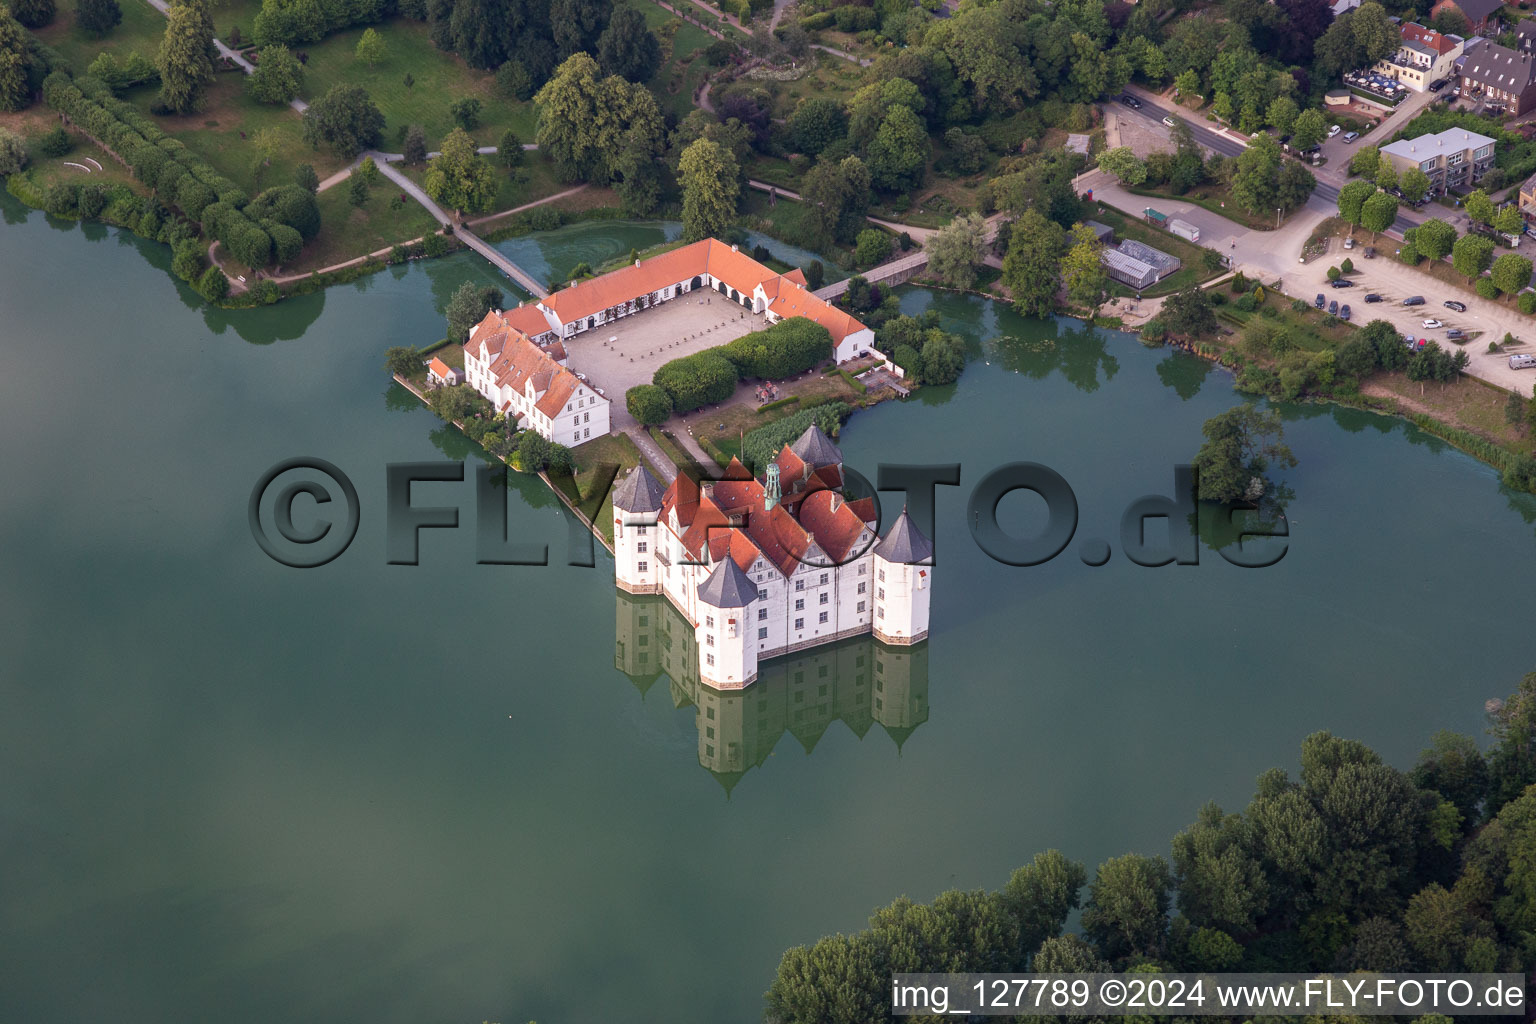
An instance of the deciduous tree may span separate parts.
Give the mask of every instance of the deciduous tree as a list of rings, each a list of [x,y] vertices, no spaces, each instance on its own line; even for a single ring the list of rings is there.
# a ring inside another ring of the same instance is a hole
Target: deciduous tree
[[[1323,116],[1317,109],[1310,108],[1299,113],[1294,124],[1290,145],[1297,151],[1305,150],[1317,145],[1325,138],[1327,125]]]
[[[1490,239],[1475,235],[1467,235],[1457,240],[1452,247],[1452,263],[1457,272],[1467,277],[1469,281],[1478,277],[1488,268],[1492,261],[1494,244]]]
[[[711,140],[701,137],[684,150],[679,160],[679,180],[683,190],[683,206],[682,215],[685,240],[691,241],[722,235],[735,216],[739,192],[739,172],[734,156]]]
[[[477,152],[473,139],[461,128],[456,128],[443,140],[440,154],[429,163],[423,186],[430,197],[462,214],[488,211],[493,205],[500,186],[495,173],[489,162]]]
[[[1297,459],[1283,442],[1283,425],[1277,413],[1245,403],[1206,421],[1202,429],[1205,440],[1192,462],[1197,471],[1201,499],[1225,504],[1259,501],[1274,488],[1265,473],[1273,467],[1294,467]]]
[[[1002,283],[1009,289],[1016,311],[1025,316],[1045,317],[1054,311],[1060,283],[1060,260],[1066,249],[1065,233],[1061,227],[1034,210],[1027,210],[1013,225],[1006,256],[1003,261]]]
[[[1377,192],[1366,200],[1362,206],[1360,223],[1362,227],[1374,233],[1378,233],[1390,227],[1397,217],[1398,200],[1387,192]]]
[[[616,75],[635,83],[645,83],[655,75],[661,60],[660,45],[655,35],[647,28],[644,16],[639,9],[632,6],[622,6],[615,11],[598,40],[597,61],[606,75]]]
[[[364,30],[356,45],[354,52],[354,57],[372,67],[376,66],[387,58],[387,46],[383,38],[377,30],[370,26]]]
[[[1147,171],[1145,163],[1134,154],[1130,147],[1122,146],[1103,151],[1099,156],[1098,161],[1099,169],[1113,175],[1124,184],[1134,187],[1141,185],[1146,179]]]
[[[117,0],[76,0],[76,24],[83,31],[96,38],[104,38],[122,21],[122,12]]]
[[[258,56],[255,70],[246,79],[246,86],[251,97],[261,103],[286,104],[299,94],[303,87],[303,68],[297,58],[282,43],[263,47]]]
[[[1364,204],[1377,192],[1376,186],[1371,181],[1355,181],[1345,185],[1340,190],[1337,202],[1341,217],[1350,224],[1361,225]]]
[[[1509,294],[1515,294],[1530,284],[1532,269],[1532,260],[1512,252],[1501,255],[1493,261],[1491,268],[1491,280],[1500,291]]]
[[[1090,319],[1095,317],[1108,285],[1109,280],[1101,259],[1104,247],[1093,230],[1085,225],[1077,225],[1071,231],[1068,239],[1070,246],[1062,260],[1061,276],[1070,301],[1089,310]]]
[[[969,289],[975,280],[977,269],[983,262],[987,254],[987,227],[985,219],[978,213],[971,213],[954,219],[930,237],[924,245],[929,261],[929,270],[943,283],[953,288]]]
[[[160,101],[170,110],[184,114],[196,109],[206,89],[214,80],[214,27],[206,0],[175,0],[170,7],[167,23],[155,64],[161,75]]]
[[[357,85],[336,84],[310,105],[304,114],[303,132],[306,140],[317,147],[322,141],[329,144],[342,159],[350,160],[362,150],[377,146],[382,136],[384,117],[365,90]]]

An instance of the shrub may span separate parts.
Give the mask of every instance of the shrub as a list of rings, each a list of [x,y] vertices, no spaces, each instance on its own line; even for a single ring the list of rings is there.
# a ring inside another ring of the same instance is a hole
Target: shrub
[[[868,228],[858,234],[855,247],[855,259],[861,267],[872,267],[889,259],[893,249],[891,236],[877,228]]]
[[[1329,281],[1337,281],[1342,275],[1340,268],[1335,266],[1330,266],[1326,272],[1326,276]]]
[[[1253,312],[1257,307],[1257,301],[1255,297],[1251,292],[1240,296],[1233,301],[1234,308],[1244,312]]]
[[[715,350],[707,350],[663,364],[653,376],[653,383],[668,393],[676,412],[686,413],[706,405],[724,401],[733,394],[738,378],[736,369],[730,360]]]
[[[1339,266],[1343,274],[1347,274],[1353,271],[1354,267],[1351,259],[1346,257]]]
[[[39,145],[39,151],[45,156],[52,158],[62,157],[72,150],[74,143],[68,132],[60,125],[44,135]]]
[[[313,239],[320,229],[321,219],[317,199],[313,193],[298,184],[277,186],[265,190],[252,200],[246,209],[247,214],[258,221],[269,219],[294,229],[307,241]]]
[[[188,217],[197,220],[201,220],[203,211],[218,199],[211,188],[189,175],[180,179],[176,189],[175,202]]]
[[[1536,293],[1530,292],[1523,292],[1518,295],[1517,304],[1519,311],[1523,314],[1530,315],[1536,312]]]
[[[79,215],[83,218],[97,218],[105,208],[107,203],[107,192],[103,186],[94,184],[81,185],[77,200],[77,208]]]
[[[433,233],[426,236],[423,241],[423,255],[429,258],[435,258],[446,254],[451,247],[447,238],[439,233]]]
[[[1498,295],[1498,290],[1490,278],[1482,277],[1475,282],[1475,290],[1479,296],[1488,299],[1495,299]]]
[[[629,389],[626,395],[626,406],[630,414],[640,423],[647,426],[656,425],[666,421],[672,415],[673,409],[671,397],[664,389],[653,384],[642,384]]]
[[[76,215],[79,193],[79,184],[59,182],[50,186],[44,195],[44,208],[49,214],[62,217],[72,217]]]
[[[199,280],[206,265],[204,249],[198,241],[188,239],[174,246],[172,266],[172,271],[176,276],[189,283],[194,283]]]
[[[536,231],[543,231],[552,230],[559,227],[561,223],[561,216],[559,211],[547,206],[540,206],[529,211],[528,220],[530,227]]]
[[[471,131],[479,126],[482,106],[481,102],[478,98],[470,97],[465,97],[454,102],[450,108],[450,114],[457,125],[467,131]]]
[[[256,301],[264,305],[269,305],[275,303],[281,298],[281,290],[275,282],[269,279],[263,279],[256,284],[252,290],[252,294]]]
[[[496,72],[496,84],[499,91],[506,97],[526,101],[531,98],[535,89],[535,83],[522,63],[515,60],[509,60],[501,65]]]
[[[202,296],[210,302],[219,302],[227,296],[229,289],[229,283],[225,274],[217,266],[209,266],[198,281],[197,289]]]

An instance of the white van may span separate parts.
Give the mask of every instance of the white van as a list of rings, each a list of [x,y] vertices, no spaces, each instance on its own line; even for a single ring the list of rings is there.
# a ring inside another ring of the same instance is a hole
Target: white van
[[[1536,355],[1522,354],[1518,354],[1509,356],[1509,365],[1511,369],[1520,369],[1536,367]]]

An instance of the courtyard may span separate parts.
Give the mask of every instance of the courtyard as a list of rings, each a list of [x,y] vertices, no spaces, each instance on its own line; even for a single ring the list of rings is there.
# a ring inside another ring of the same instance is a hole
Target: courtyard
[[[634,386],[650,382],[657,368],[666,362],[724,344],[769,325],[764,314],[756,314],[712,290],[699,288],[672,300],[594,328],[565,341],[568,366],[596,387],[612,403],[611,418],[615,430],[623,430],[635,425],[625,406],[625,393]]]

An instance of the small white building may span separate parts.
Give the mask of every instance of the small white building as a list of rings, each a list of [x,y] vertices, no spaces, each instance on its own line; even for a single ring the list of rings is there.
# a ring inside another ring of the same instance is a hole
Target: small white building
[[[428,371],[428,383],[440,386],[452,386],[464,383],[464,375],[461,370],[451,367],[438,357],[433,357],[429,362],[427,367]]]
[[[521,429],[532,429],[548,440],[571,447],[610,433],[610,402],[566,368],[556,358],[565,354],[558,342],[544,349],[532,342],[524,331],[510,325],[511,316],[494,310],[471,331],[464,348],[465,380]]]
[[[618,485],[613,496],[616,585],[629,593],[661,593],[693,625],[701,657],[698,668],[702,681],[717,689],[742,688],[756,680],[760,661],[856,635],[870,634],[885,644],[904,646],[921,642],[928,636],[933,547],[903,511],[882,541],[875,535],[876,513],[872,499],[849,501],[842,495],[842,456],[830,439],[813,425],[769,465],[759,480],[733,459],[723,480],[696,482],[681,473],[666,489],[641,465]]]

